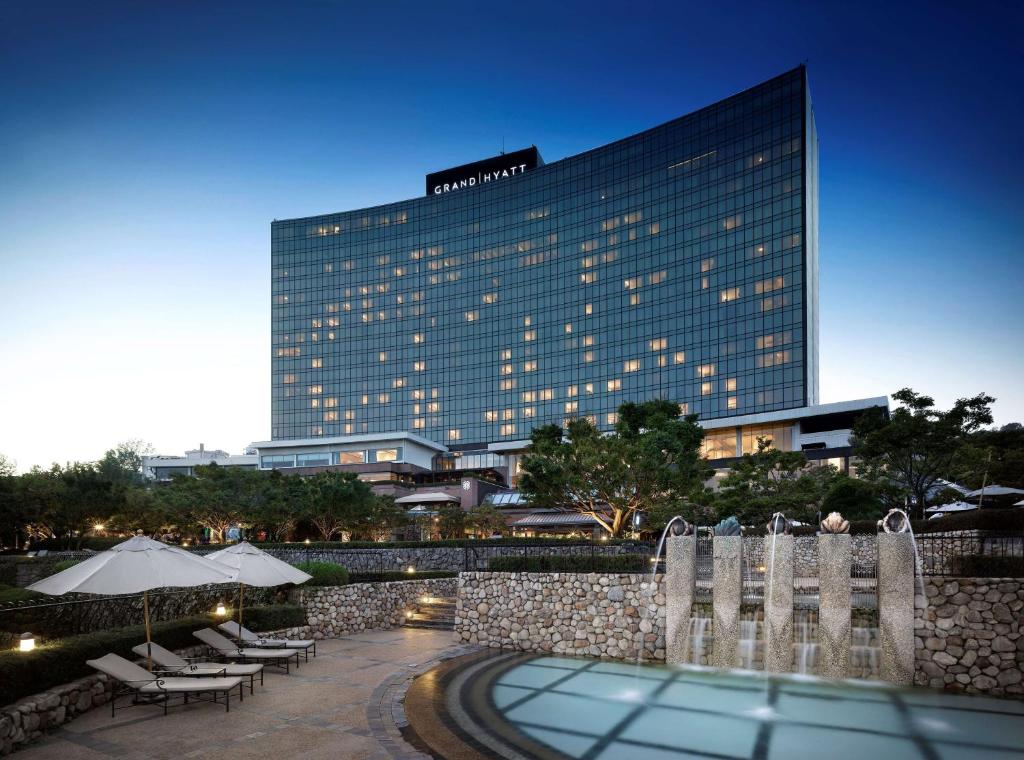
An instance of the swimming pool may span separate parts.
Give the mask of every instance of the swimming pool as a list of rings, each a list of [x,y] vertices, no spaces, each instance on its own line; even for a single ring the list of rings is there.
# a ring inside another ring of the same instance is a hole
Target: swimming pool
[[[813,678],[651,666],[567,657],[485,653],[459,658],[414,683],[407,696],[406,711],[419,746],[438,757],[471,757],[666,760],[673,758],[850,758],[880,760],[923,757],[931,760],[1024,757],[1024,703],[922,690],[906,690],[868,682],[831,682]]]

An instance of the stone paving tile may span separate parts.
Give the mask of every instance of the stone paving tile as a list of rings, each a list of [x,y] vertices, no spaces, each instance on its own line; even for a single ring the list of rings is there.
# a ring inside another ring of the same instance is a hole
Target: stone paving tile
[[[473,649],[454,643],[451,632],[420,629],[399,629],[363,633],[318,643],[318,656],[290,675],[267,670],[266,684],[243,702],[232,700],[230,714],[220,705],[199,703],[171,710],[166,717],[155,707],[137,707],[120,710],[114,719],[101,707],[58,729],[51,736],[17,753],[23,760],[132,760],[174,758],[274,758],[373,760],[422,760],[428,757],[404,742],[397,726],[406,722],[402,700],[410,679],[444,659]]]

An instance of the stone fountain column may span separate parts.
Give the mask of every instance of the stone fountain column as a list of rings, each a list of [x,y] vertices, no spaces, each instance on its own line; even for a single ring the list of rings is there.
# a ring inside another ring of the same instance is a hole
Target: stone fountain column
[[[791,672],[793,668],[793,566],[794,536],[781,534],[776,536],[768,535],[764,538],[765,569],[764,600],[764,670],[772,672]]]
[[[690,623],[695,592],[696,572],[696,537],[692,535],[676,536],[669,535],[666,540],[666,659],[669,664],[679,664],[687,662],[690,649]]]
[[[742,598],[742,536],[715,536],[713,540],[713,640],[712,665],[721,668],[734,668],[740,665],[739,645],[741,636],[740,609]]]
[[[877,592],[881,651],[880,673],[881,679],[901,685],[912,685],[914,672],[914,611],[915,563],[913,539],[909,533],[881,533],[877,536],[878,564]]]
[[[852,541],[850,534],[820,534],[818,541],[819,613],[817,630],[819,649],[819,675],[826,678],[843,679],[849,676],[852,637],[851,616],[851,583]]]

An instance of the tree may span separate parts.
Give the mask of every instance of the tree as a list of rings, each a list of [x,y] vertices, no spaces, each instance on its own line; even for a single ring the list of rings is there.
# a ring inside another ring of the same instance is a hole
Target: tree
[[[106,451],[103,458],[96,463],[96,470],[115,485],[120,487],[139,486],[143,484],[142,463],[143,456],[152,453],[153,449],[152,445],[143,441],[135,439],[120,443],[114,448]]]
[[[789,518],[812,523],[837,472],[832,466],[809,467],[806,457],[800,452],[779,451],[773,447],[771,439],[759,438],[756,452],[743,454],[722,480],[715,501],[719,520],[733,514],[744,524],[765,524],[774,513],[781,512]]]
[[[0,477],[7,477],[14,476],[16,472],[17,466],[16,462],[8,458],[4,455],[0,453]]]
[[[323,471],[309,478],[307,482],[309,495],[307,518],[320,534],[322,540],[329,541],[337,534],[344,532],[350,533],[364,525],[368,514],[372,511],[375,498],[369,485],[359,479],[355,473],[330,471]]]
[[[957,481],[972,489],[980,488],[984,483],[1016,488],[1024,488],[1024,427],[1019,423],[1008,423],[998,429],[980,430],[972,434],[957,460]]]
[[[635,513],[648,510],[683,509],[695,492],[699,493],[712,471],[700,454],[703,432],[693,415],[682,417],[679,404],[658,400],[640,404],[628,403],[621,405],[615,431],[604,435],[586,417],[572,420],[565,431],[558,424],[536,427],[531,434],[531,444],[522,461],[523,471],[519,486],[534,505],[566,509],[590,516],[612,536],[619,536],[629,525]]]
[[[183,523],[192,523],[208,528],[216,542],[223,542],[230,527],[243,524],[251,514],[251,504],[247,501],[248,489],[243,487],[246,479],[258,477],[260,472],[219,466],[215,463],[194,466],[192,477],[179,474],[173,474],[171,483],[157,490],[161,503]]]
[[[440,507],[438,511],[440,535],[442,539],[461,539],[465,537],[465,529],[467,521],[467,514],[459,504],[447,503]]]
[[[826,492],[822,506],[822,513],[840,512],[847,520],[861,520],[878,519],[882,517],[883,502],[877,486],[861,479],[838,474]]]
[[[866,480],[883,488],[895,487],[909,498],[919,517],[923,517],[928,504],[928,492],[939,478],[954,478],[954,465],[964,453],[972,435],[984,425],[993,422],[990,407],[995,399],[982,393],[970,398],[960,398],[948,411],[936,410],[934,399],[905,388],[892,395],[901,405],[888,417],[869,413],[861,416],[855,424],[852,439],[854,454],[859,458],[858,473]]]
[[[353,537],[363,540],[376,541],[388,540],[399,529],[407,523],[406,512],[400,505],[396,504],[393,496],[375,494],[362,523],[353,530]]]
[[[485,538],[497,534],[503,533],[507,528],[504,516],[494,507],[490,505],[482,505],[469,510],[467,522],[477,536]]]

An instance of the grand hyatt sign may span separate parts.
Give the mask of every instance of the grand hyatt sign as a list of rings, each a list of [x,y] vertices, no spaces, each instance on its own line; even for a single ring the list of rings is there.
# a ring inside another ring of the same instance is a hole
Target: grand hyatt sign
[[[472,188],[495,181],[520,175],[543,164],[542,160],[535,146],[529,148],[512,152],[453,168],[426,175],[426,194],[431,195],[439,195],[456,190]]]

